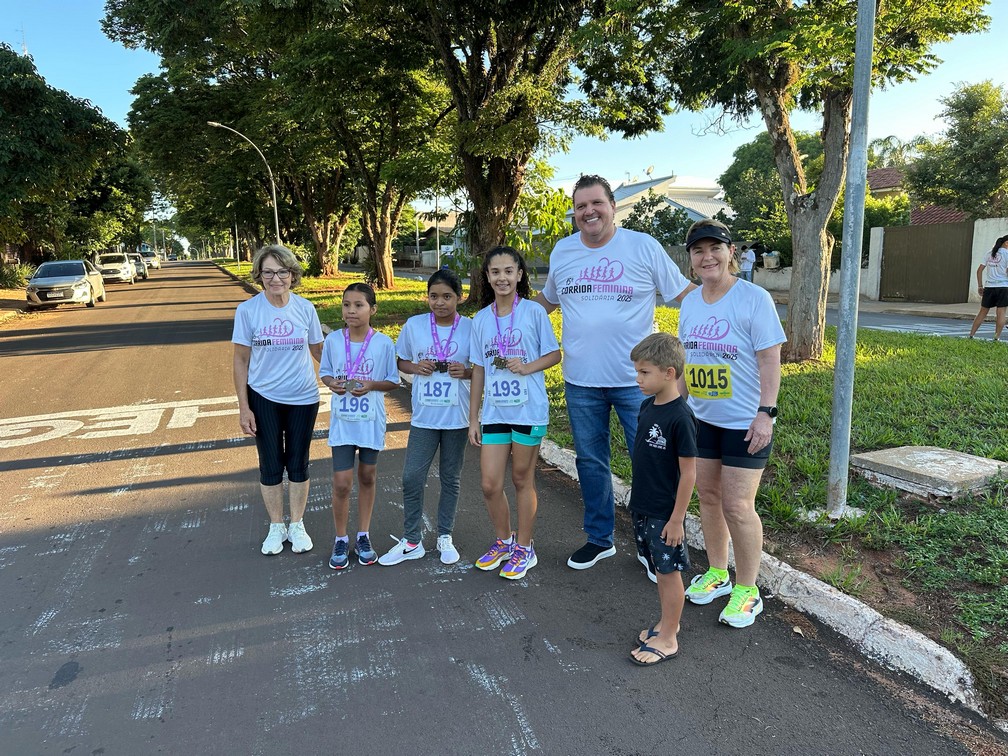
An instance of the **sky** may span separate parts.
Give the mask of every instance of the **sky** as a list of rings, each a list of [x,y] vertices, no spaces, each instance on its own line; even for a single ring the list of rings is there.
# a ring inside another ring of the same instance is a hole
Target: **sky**
[[[129,50],[105,37],[99,25],[104,11],[104,0],[0,0],[0,41],[20,52],[24,47],[33,58],[37,70],[50,85],[90,102],[112,120],[125,127],[132,96],[129,91],[140,76],[158,71],[158,57],[143,50]],[[568,153],[549,156],[557,184],[568,188],[581,173],[596,173],[607,177],[614,186],[634,177],[644,180],[648,168],[653,166],[653,177],[672,175],[714,181],[731,164],[735,148],[754,139],[764,126],[758,119],[724,134],[703,133],[714,114],[679,113],[666,118],[664,131],[629,141],[615,136],[606,141],[585,137],[575,138]],[[937,135],[944,127],[938,116],[942,106],[939,99],[951,93],[957,84],[991,79],[1000,86],[1008,86],[1008,65],[996,40],[1008,38],[1008,0],[992,0],[986,11],[993,19],[988,33],[961,37],[933,49],[944,62],[925,78],[872,93],[869,108],[869,140],[894,135],[904,141],[918,135]],[[821,124],[813,115],[798,113],[794,119],[795,128],[816,132]]]

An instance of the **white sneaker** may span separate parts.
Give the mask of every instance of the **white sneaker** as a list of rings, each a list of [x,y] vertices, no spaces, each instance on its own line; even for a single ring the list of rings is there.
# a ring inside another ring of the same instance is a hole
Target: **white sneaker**
[[[303,521],[291,522],[287,532],[287,539],[291,544],[293,553],[303,553],[309,551],[313,548],[313,544],[312,540],[306,532]]]
[[[283,549],[283,544],[288,536],[288,531],[285,523],[271,523],[268,534],[261,547],[261,553],[265,555],[273,555],[281,553]]]
[[[397,544],[385,554],[378,559],[379,564],[385,566],[392,566],[406,560],[413,560],[422,558],[426,554],[422,541],[411,548],[406,538],[399,539]]]
[[[459,561],[460,557],[459,553],[453,544],[452,537],[450,534],[439,535],[437,542],[437,549],[440,553],[440,561],[444,564],[453,564]]]

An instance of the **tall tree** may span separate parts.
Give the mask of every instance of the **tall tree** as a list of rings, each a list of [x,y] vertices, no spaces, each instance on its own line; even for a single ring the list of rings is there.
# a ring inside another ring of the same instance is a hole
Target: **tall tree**
[[[744,120],[759,112],[768,131],[794,247],[793,268],[783,357],[793,361],[822,357],[826,300],[833,240],[826,227],[844,183],[850,136],[856,0],[827,0],[823,2],[744,0],[625,0],[631,4],[642,4],[652,23],[635,35],[632,28],[598,43],[602,47],[639,46],[634,69],[641,72],[635,92],[640,99],[663,103],[671,100],[690,109],[720,108],[729,117]],[[958,34],[978,31],[988,26],[984,0],[890,0],[878,3],[872,79],[875,85],[893,84],[926,73],[939,62],[929,48]],[[822,112],[823,167],[817,183],[809,182],[791,122],[791,112],[797,108]],[[585,68],[588,79],[607,74],[589,66]]]
[[[908,183],[915,200],[954,207],[974,217],[1008,217],[1008,91],[988,81],[962,86],[941,100],[945,107],[941,114],[947,125],[945,132],[938,140],[921,143],[919,157],[907,172]]]
[[[60,251],[66,235],[66,227],[72,215],[71,200],[87,188],[99,167],[121,152],[126,140],[125,133],[88,103],[50,86],[37,71],[31,57],[18,55],[6,45],[0,45],[0,242],[21,243],[28,258],[39,258],[43,245]]]
[[[528,165],[537,149],[562,144],[569,128],[597,129],[586,116],[586,102],[569,99],[567,89],[574,82],[571,64],[582,47],[581,29],[608,15],[606,0],[548,0],[532,3],[518,3],[502,0],[414,0],[418,18],[435,45],[457,114],[457,156],[461,166],[462,180],[472,204],[467,230],[470,251],[476,256],[503,242],[525,184]],[[478,276],[470,293],[478,299]]]

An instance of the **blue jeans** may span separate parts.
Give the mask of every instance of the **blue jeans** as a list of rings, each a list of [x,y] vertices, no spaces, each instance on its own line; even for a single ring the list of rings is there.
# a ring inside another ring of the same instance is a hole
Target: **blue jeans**
[[[588,542],[607,548],[613,545],[613,535],[615,524],[615,510],[610,461],[610,421],[611,409],[615,409],[625,435],[629,453],[633,447],[640,407],[645,397],[638,386],[607,388],[585,387],[565,382],[565,398],[575,446],[577,468],[584,507],[584,527]]]
[[[440,495],[438,513],[438,535],[452,534],[460,489],[460,474],[468,441],[468,429],[426,429],[411,425],[402,476],[404,514],[404,537],[412,543],[420,543],[426,480],[436,452],[440,446],[439,476],[440,480]]]

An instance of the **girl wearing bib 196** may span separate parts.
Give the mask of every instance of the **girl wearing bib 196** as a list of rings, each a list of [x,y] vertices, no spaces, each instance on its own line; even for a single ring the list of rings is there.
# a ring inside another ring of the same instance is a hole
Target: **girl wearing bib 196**
[[[685,347],[686,361],[679,388],[698,420],[696,482],[702,527],[710,568],[692,581],[685,594],[692,603],[707,604],[720,596],[731,595],[718,620],[738,629],[751,625],[764,606],[756,585],[762,550],[762,523],[755,509],[756,493],[771,449],[781,375],[780,346],[786,338],[769,292],[733,275],[739,269],[728,227],[716,220],[704,219],[689,227],[686,242],[692,268],[702,285],[685,296],[680,309],[679,337]],[[733,588],[728,576],[728,536],[733,544],[736,563],[736,583]]]
[[[336,537],[329,566],[337,571],[346,568],[349,562],[349,539],[347,531],[349,512],[349,498],[353,483],[354,457],[359,456],[357,477],[359,529],[354,545],[361,565],[373,564],[379,558],[371,546],[368,532],[375,499],[377,458],[384,446],[386,426],[384,394],[400,386],[394,347],[391,338],[372,329],[369,320],[377,311],[375,292],[368,284],[354,283],[343,292],[342,312],[346,327],[328,334],[323,345],[320,373],[321,380],[334,393],[331,398],[329,444],[332,448],[333,470],[332,505]]]
[[[481,272],[483,283],[481,309],[474,317],[470,350],[472,365],[472,399],[469,412],[469,441],[481,449],[481,487],[497,539],[488,552],[476,561],[477,569],[492,570],[504,563],[499,576],[518,580],[538,562],[531,542],[537,505],[534,475],[539,446],[546,432],[549,414],[543,371],[561,361],[561,353],[545,308],[532,300],[526,265],[521,255],[511,247],[497,247],[486,253]],[[517,534],[511,531],[509,502],[504,492],[504,475],[509,457],[512,464],[512,480],[515,486],[518,521]]]
[[[437,546],[442,564],[453,564],[461,558],[451,539],[459,495],[459,483],[467,439],[469,416],[469,351],[472,321],[457,314],[457,306],[462,293],[462,284],[454,272],[442,268],[428,279],[428,304],[431,312],[409,318],[402,329],[396,344],[399,371],[414,376],[412,386],[412,415],[402,477],[404,522],[403,536],[391,550],[379,558],[379,565],[390,566],[406,560],[421,559],[425,554],[421,533],[425,483],[436,452],[440,449],[439,473],[440,487],[437,528]]]

